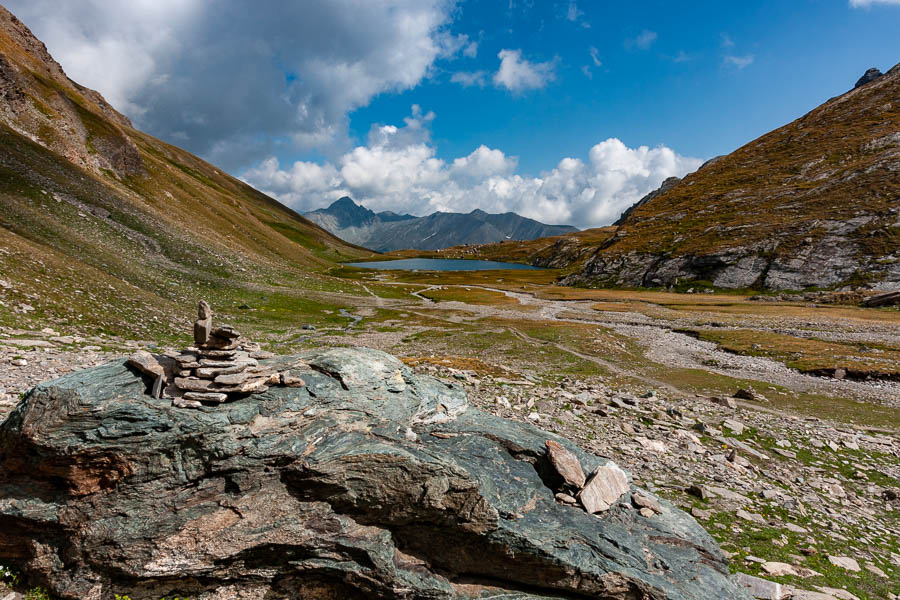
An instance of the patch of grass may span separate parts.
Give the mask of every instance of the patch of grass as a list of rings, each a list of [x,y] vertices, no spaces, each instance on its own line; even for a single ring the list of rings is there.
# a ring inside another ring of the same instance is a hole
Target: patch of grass
[[[832,342],[813,338],[804,338],[766,331],[748,330],[730,330],[713,329],[694,332],[701,339],[717,343],[723,350],[737,354],[770,358],[805,373],[826,374],[832,373],[837,369],[845,369],[848,375],[859,377],[879,377],[900,378],[900,350],[883,344],[868,343],[862,350],[859,343]]]
[[[724,548],[737,553],[730,559],[731,572],[741,571],[804,589],[814,589],[815,585],[846,589],[862,598],[886,598],[891,589],[892,581],[883,579],[864,569],[857,574],[834,565],[827,559],[828,555],[844,555],[848,550],[845,543],[823,534],[812,517],[789,513],[779,506],[763,505],[751,509],[776,525],[762,525],[738,520],[732,512],[716,512],[706,524],[708,532],[721,543]],[[793,564],[814,570],[822,575],[805,578],[790,576],[775,577],[761,571],[759,564],[743,560],[748,556],[755,556],[766,560]],[[800,554],[800,549],[809,546],[807,538],[814,534],[816,552],[799,563],[795,556]],[[782,522],[792,522],[811,531],[807,534],[788,531],[781,526]],[[864,533],[853,527],[845,526],[842,535],[850,539],[858,539]],[[890,548],[878,548],[881,553],[886,554]],[[897,543],[896,535],[888,543]]]

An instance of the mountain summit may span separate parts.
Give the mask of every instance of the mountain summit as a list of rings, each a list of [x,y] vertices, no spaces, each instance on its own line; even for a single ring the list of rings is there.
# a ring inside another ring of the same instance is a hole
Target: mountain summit
[[[813,287],[833,288],[846,286],[891,289],[900,287],[900,86],[900,65],[823,104],[800,118],[753,141],[726,156],[708,162],[697,171],[638,204],[625,215],[616,234],[589,259],[581,271],[566,278],[565,283],[590,285],[667,286],[690,280],[702,280],[720,287],[798,290]]]
[[[514,213],[490,214],[478,209],[466,214],[437,212],[424,217],[415,217],[407,214],[399,215],[389,211],[376,213],[356,203],[348,197],[342,197],[326,208],[305,213],[305,217],[348,242],[383,252],[404,249],[434,250],[462,244],[479,244],[511,240],[528,240],[577,231],[575,227],[564,225],[547,225]]]

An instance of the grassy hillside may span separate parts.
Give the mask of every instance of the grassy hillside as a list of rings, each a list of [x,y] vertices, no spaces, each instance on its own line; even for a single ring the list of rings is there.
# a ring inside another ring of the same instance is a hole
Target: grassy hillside
[[[336,261],[371,256],[372,252],[346,244],[283,205],[186,152],[132,128],[128,119],[117,113],[97,94],[70,81],[41,45],[12,15],[0,8],[0,281],[0,323],[18,327],[66,323],[134,334],[184,326],[171,320],[198,297],[213,295],[239,297],[243,291],[292,283],[301,290],[336,286],[323,275]]]
[[[827,228],[815,222],[844,221],[865,215],[874,217],[872,224],[857,232],[855,237],[866,240],[865,251],[889,254],[900,250],[900,229],[895,225],[900,187],[896,169],[900,164],[900,105],[895,101],[900,95],[900,67],[880,80],[835,98],[804,116],[716,160],[654,200],[636,209],[623,226],[610,253],[654,247],[680,254],[697,254],[753,244],[774,237],[784,240],[773,251],[783,254],[827,234]]]
[[[676,285],[678,280],[703,279],[722,287],[750,287],[780,289],[853,286],[896,287],[900,282],[900,130],[900,65],[876,80],[830,100],[804,116],[745,145],[729,155],[715,159],[674,186],[637,207],[626,217],[611,241],[599,249],[580,275],[570,279],[573,284]]]

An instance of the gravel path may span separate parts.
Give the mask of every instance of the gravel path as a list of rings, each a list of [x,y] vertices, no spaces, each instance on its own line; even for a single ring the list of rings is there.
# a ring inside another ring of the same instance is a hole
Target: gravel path
[[[581,323],[589,323],[609,328],[636,341],[644,349],[649,360],[668,367],[698,369],[733,378],[747,379],[782,386],[794,391],[838,395],[864,402],[900,407],[900,382],[840,380],[802,374],[774,360],[724,352],[714,343],[702,341],[674,331],[679,328],[696,327],[697,320],[716,317],[714,313],[695,313],[687,317],[679,311],[663,311],[677,318],[671,320],[651,317],[637,312],[595,310],[596,301],[543,299],[531,294],[483,286],[431,285],[411,293],[422,304],[445,311],[473,313],[472,319],[489,317]],[[760,319],[741,318],[736,325],[725,329],[749,328],[809,338],[813,337],[838,342],[879,343],[900,341],[900,328],[882,323],[815,321],[794,318]],[[456,301],[435,302],[421,295],[428,290],[452,288],[477,288],[503,294],[530,310],[472,304]],[[595,362],[600,358],[575,349],[558,345],[560,349]],[[604,367],[619,373],[622,369],[602,360]],[[659,381],[647,381],[658,386],[670,387]],[[450,320],[460,322],[457,313]],[[436,316],[434,311],[429,311],[429,316]]]

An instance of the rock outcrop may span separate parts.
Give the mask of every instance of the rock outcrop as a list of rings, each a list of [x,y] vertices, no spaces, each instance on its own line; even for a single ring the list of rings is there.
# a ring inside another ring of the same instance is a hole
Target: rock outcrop
[[[0,428],[0,560],[17,564],[29,580],[68,600],[111,600],[117,592],[141,600],[179,595],[201,600],[300,598],[467,598],[748,599],[731,580],[725,559],[713,540],[693,519],[664,500],[635,488],[626,474],[609,461],[587,454],[563,438],[475,410],[460,387],[415,373],[391,355],[364,349],[332,349],[259,361],[274,371],[295,373],[305,387],[276,387],[221,404],[187,411],[151,394],[143,377],[119,360],[39,385],[30,391]],[[593,515],[559,491],[581,486],[599,512]],[[557,469],[567,469],[568,484]]]
[[[680,182],[681,178],[673,176],[667,178],[661,183],[659,187],[645,195],[637,202],[624,211],[620,216],[612,225],[618,226],[625,222],[635,209],[636,209],[664,193],[668,191]]]
[[[854,89],[858,88],[882,76],[884,74],[878,69],[873,67],[866,70],[866,71],[854,85]]]

